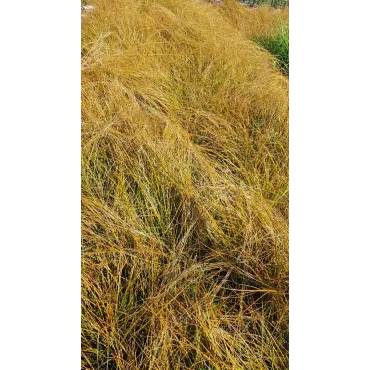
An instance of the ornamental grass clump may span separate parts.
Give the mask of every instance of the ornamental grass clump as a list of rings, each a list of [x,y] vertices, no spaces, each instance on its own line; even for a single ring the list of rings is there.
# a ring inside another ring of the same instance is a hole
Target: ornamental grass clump
[[[195,369],[199,370],[286,369],[288,362],[288,80],[273,64],[275,58],[252,42],[256,32],[273,32],[282,14],[271,9],[253,10],[232,19],[230,12],[236,4],[230,1],[221,6],[189,0],[100,0],[82,23],[82,273],[82,369],[155,370]]]

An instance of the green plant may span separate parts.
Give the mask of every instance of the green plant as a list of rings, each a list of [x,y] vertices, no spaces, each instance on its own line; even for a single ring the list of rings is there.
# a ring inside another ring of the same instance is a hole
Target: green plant
[[[267,50],[276,57],[279,68],[286,74],[289,75],[289,25],[285,25],[279,28],[277,33],[271,36],[261,36],[256,38],[255,41],[262,47]]]

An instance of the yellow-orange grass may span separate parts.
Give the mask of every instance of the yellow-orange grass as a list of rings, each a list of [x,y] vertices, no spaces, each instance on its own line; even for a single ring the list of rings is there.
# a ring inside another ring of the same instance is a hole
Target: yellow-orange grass
[[[188,0],[99,0],[95,11],[83,19],[82,30],[82,369],[154,369],[159,370],[204,369],[285,369],[287,365],[288,298],[288,80],[275,69],[270,55],[257,47],[250,39],[258,33],[271,33],[287,15],[267,8],[248,11],[229,1],[220,7]]]

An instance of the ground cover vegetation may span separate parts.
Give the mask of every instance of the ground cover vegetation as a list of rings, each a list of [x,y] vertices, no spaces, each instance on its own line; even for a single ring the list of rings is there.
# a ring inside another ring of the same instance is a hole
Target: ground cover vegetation
[[[288,369],[288,77],[276,66],[275,57],[255,43],[256,38],[275,35],[288,20],[288,10],[263,7],[251,11],[232,0],[225,0],[221,6],[189,0],[99,0],[94,11],[82,19],[81,91],[82,95],[82,147],[81,151],[82,219],[81,295],[82,301],[82,369],[155,370],[243,370]]]
[[[255,41],[271,53],[277,58],[277,62],[279,67],[284,73],[289,74],[289,28],[287,24],[282,24],[281,28],[277,32],[272,35],[263,35],[256,38]]]

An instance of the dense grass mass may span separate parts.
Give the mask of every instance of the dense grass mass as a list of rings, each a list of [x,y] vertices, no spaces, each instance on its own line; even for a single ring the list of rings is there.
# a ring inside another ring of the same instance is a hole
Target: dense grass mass
[[[282,25],[282,26],[275,35],[264,35],[256,38],[256,42],[264,48],[272,53],[277,59],[279,67],[285,72],[283,73],[289,74],[289,27],[286,25]]]
[[[252,41],[258,36],[275,34],[282,21],[287,22],[287,11],[264,8],[251,11],[230,0],[219,6],[187,0],[99,0],[94,12],[83,18],[82,29],[82,369],[157,370],[287,369],[288,363],[288,79],[274,64],[274,58]]]

